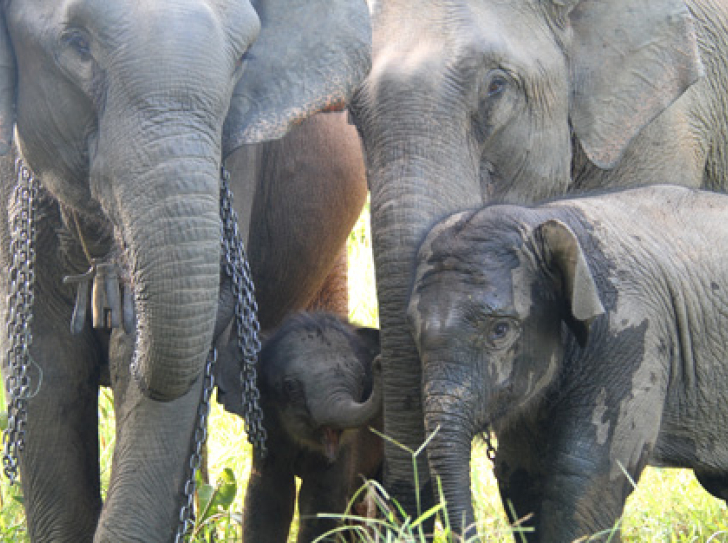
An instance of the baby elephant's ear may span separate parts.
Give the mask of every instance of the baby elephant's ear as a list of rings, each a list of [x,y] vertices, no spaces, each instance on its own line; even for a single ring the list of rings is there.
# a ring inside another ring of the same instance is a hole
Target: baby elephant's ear
[[[592,275],[587,263],[581,247],[575,234],[566,224],[557,220],[550,220],[538,226],[536,230],[536,237],[542,240],[546,261],[553,272],[561,278],[561,291],[570,310],[570,316],[565,320],[574,333],[582,349],[586,345],[589,329],[595,318],[605,312],[603,307]]]

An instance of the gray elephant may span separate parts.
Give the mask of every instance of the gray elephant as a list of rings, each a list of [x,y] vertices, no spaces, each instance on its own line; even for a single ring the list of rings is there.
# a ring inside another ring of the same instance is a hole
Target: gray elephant
[[[367,187],[361,148],[356,129],[348,123],[346,112],[328,112],[315,115],[294,128],[282,139],[255,145],[246,145],[235,151],[225,163],[230,170],[236,210],[241,218],[250,217],[240,225],[241,237],[245,241],[258,302],[260,326],[265,331],[279,326],[285,315],[308,308],[325,309],[346,317],[348,313],[347,257],[346,242],[366,200]],[[255,189],[254,194],[247,195],[251,188]]]
[[[260,353],[259,382],[261,401],[265,415],[264,424],[268,434],[268,455],[264,458],[255,454],[244,506],[244,541],[287,542],[296,500],[296,476],[302,480],[297,502],[300,518],[297,542],[310,542],[337,526],[336,520],[315,517],[319,513],[343,514],[350,500],[366,479],[379,479],[383,455],[383,441],[369,430],[369,426],[382,430],[381,383],[377,383],[378,372],[372,365],[379,352],[379,330],[368,328],[355,328],[340,318],[328,313],[299,313],[289,318],[266,340]],[[227,409],[242,414],[241,395],[236,391],[221,398]]]
[[[604,531],[596,540],[619,540],[619,534],[609,534],[622,512],[626,499],[646,464],[692,468],[707,491],[728,500],[728,378],[725,293],[728,288],[728,258],[720,248],[728,242],[728,195],[669,185],[655,185],[529,207],[495,205],[454,215],[434,227],[421,248],[408,315],[423,364],[426,428],[434,433],[429,459],[434,473],[441,478],[452,526],[472,523],[469,460],[472,437],[492,426],[498,438],[495,468],[504,509],[514,508],[516,518],[534,515],[524,523],[535,531],[522,533],[528,541],[567,542]]]
[[[372,2],[373,48],[372,70],[350,106],[363,139],[371,194],[372,229],[380,315],[385,395],[385,433],[415,450],[425,440],[420,389],[420,360],[406,324],[406,305],[417,247],[434,223],[453,212],[491,202],[531,203],[570,191],[593,187],[615,187],[633,183],[668,183],[724,189],[728,173],[726,96],[728,92],[728,4],[703,0],[544,0],[461,0],[423,3],[417,0],[383,0]],[[385,484],[411,513],[417,513],[410,457],[404,450],[387,443]],[[419,465],[419,482],[429,487],[426,464]]]
[[[366,6],[360,2],[155,0],[129,3],[104,0],[7,0],[0,8],[0,137],[2,197],[12,222],[0,221],[2,265],[10,270],[11,281],[4,285],[0,309],[9,321],[10,338],[3,336],[3,371],[11,403],[10,452],[18,455],[30,536],[33,541],[173,541],[189,493],[190,459],[199,444],[200,400],[209,397],[205,370],[211,343],[230,317],[217,311],[230,296],[228,281],[220,289],[220,168],[223,158],[239,146],[279,138],[297,121],[346,100],[368,69],[370,31]],[[117,434],[110,482],[105,503],[101,504],[97,426],[97,394],[106,362],[117,415]],[[100,328],[83,327],[84,290],[62,280],[85,273],[93,263],[94,274],[80,281],[93,281],[93,320]],[[16,473],[10,453],[5,471]],[[226,223],[229,243],[235,226]],[[23,158],[16,176],[15,157]],[[80,325],[73,336],[68,324]]]

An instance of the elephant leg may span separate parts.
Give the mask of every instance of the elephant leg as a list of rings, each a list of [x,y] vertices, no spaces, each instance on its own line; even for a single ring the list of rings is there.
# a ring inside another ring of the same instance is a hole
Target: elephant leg
[[[256,189],[251,209],[237,195],[235,201],[241,224],[249,225],[248,251],[259,310],[259,320],[263,329],[275,328],[288,313],[305,309],[323,288],[325,304],[318,305],[336,312],[345,311],[347,295],[346,276],[340,268],[348,237],[361,212],[367,193],[365,170],[356,128],[347,124],[345,113],[323,113],[308,119],[282,139],[255,146],[234,154],[229,162],[232,187],[236,194],[245,193],[249,185],[255,184]]]
[[[348,253],[346,247],[343,247],[339,253],[339,255],[327,277],[325,279],[319,291],[311,302],[307,305],[307,311],[325,311],[335,313],[343,318],[347,317],[349,312],[348,287]]]
[[[542,541],[572,541],[581,537],[590,536],[590,541],[619,542],[620,538],[618,522],[623,512],[625,503],[646,465],[658,433],[660,414],[647,413],[645,420],[635,421],[646,414],[632,408],[610,422],[612,434],[609,439],[600,439],[592,418],[579,417],[568,424],[566,420],[554,425],[556,437],[546,453],[543,481],[543,499],[537,522],[537,531]]]
[[[269,442],[269,454],[264,460],[255,454],[246,492],[243,516],[243,540],[252,542],[283,543],[287,541],[291,523],[293,518],[296,495],[295,478],[290,462],[280,460],[279,454],[286,454],[282,449]]]
[[[163,402],[152,400],[144,396],[129,371],[130,358],[134,349],[134,337],[116,329],[113,334],[110,350],[110,370],[116,413],[116,444],[113,457],[110,484],[94,541],[100,543],[129,541],[133,534],[144,534],[145,541],[172,541],[179,526],[179,517],[184,498],[183,489],[190,474],[189,464],[194,430],[199,419],[198,415],[203,379],[199,378],[188,393],[173,401]]]
[[[704,488],[708,492],[715,497],[728,502],[728,474],[724,473],[718,473],[695,470],[695,475],[697,479]]]
[[[34,341],[30,354],[37,365],[32,364],[29,371],[31,382],[31,394],[37,391],[28,402],[26,444],[20,458],[21,476],[29,534],[31,541],[75,542],[88,542],[92,539],[101,507],[99,470],[98,409],[98,351],[90,332],[72,338],[60,323],[68,322],[50,318],[51,310],[38,299],[33,324]]]
[[[341,458],[332,465],[319,463],[315,468],[309,468],[303,476],[298,501],[300,523],[297,543],[310,543],[319,537],[340,525],[340,520],[333,518],[317,518],[318,513],[339,515],[344,513],[346,509],[349,486],[346,467],[349,458]],[[335,541],[336,537],[332,536],[325,541]]]
[[[531,542],[539,541],[535,532],[536,518],[540,517],[540,510],[543,497],[543,467],[538,445],[539,441],[531,430],[515,426],[499,433],[497,454],[495,462],[495,473],[504,510],[515,531],[517,541],[525,540]]]

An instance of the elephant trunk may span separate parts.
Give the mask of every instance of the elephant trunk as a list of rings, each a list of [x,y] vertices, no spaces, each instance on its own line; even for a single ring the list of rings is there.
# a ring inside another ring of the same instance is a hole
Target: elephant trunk
[[[121,238],[134,294],[136,317],[136,344],[132,372],[145,395],[156,400],[169,401],[183,396],[201,374],[212,342],[217,310],[221,246],[219,208],[219,137],[209,136],[210,130],[195,132],[184,126],[175,131],[176,122],[167,122],[165,132],[120,140],[135,142],[131,151],[137,154],[133,161],[124,153],[116,153],[127,159],[105,164],[104,173],[113,176],[114,193],[105,203]],[[115,156],[109,152],[99,156]]]
[[[415,137],[411,145],[388,142],[386,138],[373,137],[368,140],[382,143],[366,150],[371,194],[371,221],[381,334],[381,349],[385,402],[384,406],[385,434],[416,451],[426,439],[419,385],[422,378],[418,353],[406,320],[407,305],[417,249],[429,230],[437,221],[456,210],[478,206],[482,203],[478,181],[451,157],[430,154],[438,145],[419,146]],[[431,486],[428,469],[422,456],[418,457],[418,478],[422,488],[414,488],[411,455],[394,442],[387,440],[385,444],[385,481],[398,501],[409,514],[419,516],[417,493],[427,501],[425,486]],[[450,144],[443,140],[442,148],[455,152]]]
[[[471,446],[473,435],[472,426],[467,416],[468,410],[459,394],[430,392],[426,401],[425,414],[425,422],[428,433],[435,433],[427,448],[428,458],[433,477],[438,479],[445,499],[446,510],[451,529],[456,533],[462,534],[467,541],[478,533],[475,526],[471,494],[470,467]]]
[[[313,418],[322,426],[330,427],[335,429],[342,430],[358,428],[370,422],[381,413],[383,400],[381,374],[380,369],[375,369],[375,376],[372,391],[368,399],[362,402],[358,402],[348,395],[344,398],[340,397],[322,407],[318,402],[310,406]]]
[[[157,207],[158,216],[138,218],[146,226],[132,242],[130,249],[137,316],[137,346],[132,370],[143,391],[152,398],[162,400],[176,399],[186,393],[202,371],[205,359],[212,343],[213,329],[216,318],[219,280],[220,240],[219,204],[217,198],[217,179],[208,175],[188,175],[188,182],[197,177],[199,183],[211,186],[210,195],[187,197],[178,194]]]

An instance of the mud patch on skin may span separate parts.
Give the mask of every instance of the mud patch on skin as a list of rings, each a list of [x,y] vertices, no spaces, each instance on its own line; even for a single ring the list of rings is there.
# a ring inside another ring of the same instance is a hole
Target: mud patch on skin
[[[596,439],[598,445],[604,445],[607,441],[609,430],[611,423],[609,420],[603,420],[608,408],[606,404],[607,392],[605,388],[602,388],[597,399],[597,405],[594,410],[591,421],[596,428]]]
[[[420,285],[424,277],[437,272],[441,267],[438,262],[432,262],[433,252],[433,244],[436,244],[440,235],[449,239],[451,227],[457,232],[462,229],[474,212],[461,212],[445,219],[434,227],[428,235],[419,250],[417,259],[416,276],[413,285]],[[407,314],[410,330],[418,346],[420,336],[425,333],[427,324],[420,309],[421,297],[419,288],[415,288],[411,294],[408,306]]]

